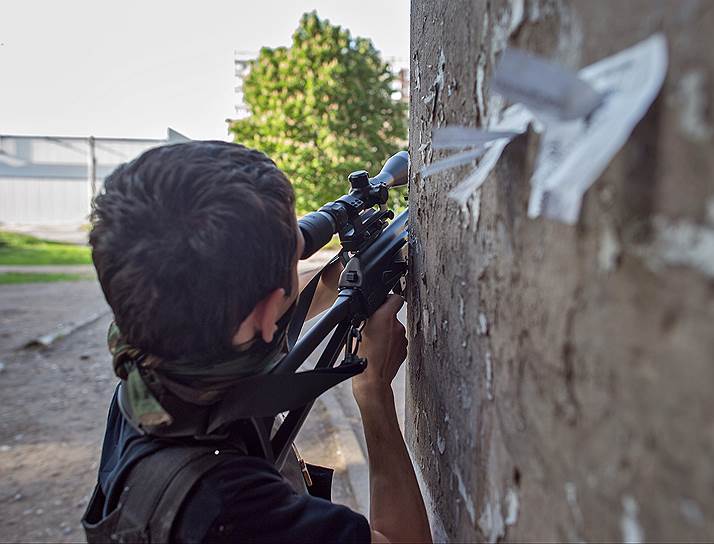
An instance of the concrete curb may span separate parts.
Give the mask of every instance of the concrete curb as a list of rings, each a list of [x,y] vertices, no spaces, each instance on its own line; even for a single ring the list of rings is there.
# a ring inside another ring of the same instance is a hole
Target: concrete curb
[[[338,453],[341,457],[346,468],[346,475],[354,496],[359,512],[363,514],[369,519],[369,477],[368,460],[364,454],[355,430],[348,422],[349,420],[335,394],[340,394],[340,389],[333,389],[318,398],[326,406],[327,422],[339,446]]]
[[[31,340],[24,344],[20,349],[27,349],[38,348],[45,349],[50,347],[59,340],[71,335],[81,329],[94,323],[104,316],[110,313],[110,309],[99,312],[97,312],[80,321],[62,325],[57,330]]]

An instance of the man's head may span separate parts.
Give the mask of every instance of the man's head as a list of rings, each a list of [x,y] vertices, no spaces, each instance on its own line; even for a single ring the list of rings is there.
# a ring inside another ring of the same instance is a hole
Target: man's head
[[[94,262],[104,294],[127,341],[135,346],[162,357],[223,354],[236,345],[259,334],[268,342],[272,338],[276,322],[295,299],[297,288],[296,261],[301,238],[294,215],[294,194],[289,181],[270,159],[260,152],[224,142],[190,142],[151,149],[132,162],[120,166],[106,179],[104,191],[96,199],[92,216],[93,229],[90,235]]]

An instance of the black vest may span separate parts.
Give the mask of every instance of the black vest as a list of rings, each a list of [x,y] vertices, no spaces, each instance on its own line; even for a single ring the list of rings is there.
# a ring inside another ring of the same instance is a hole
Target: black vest
[[[226,434],[198,437],[156,437],[157,448],[127,466],[125,474],[111,497],[106,497],[100,484],[96,485],[82,522],[89,544],[118,542],[157,543],[169,542],[181,508],[195,486],[207,473],[229,457],[253,456],[272,460],[272,452],[266,451],[265,433],[257,432],[258,424],[255,420],[240,420],[222,428]],[[330,501],[332,470],[305,464],[295,455],[290,455],[282,467],[276,467],[298,493],[307,493]],[[121,386],[117,395],[121,407]],[[305,484],[305,479],[310,481],[309,489]],[[130,422],[125,413],[122,409],[123,417]],[[309,475],[303,480],[304,472]]]

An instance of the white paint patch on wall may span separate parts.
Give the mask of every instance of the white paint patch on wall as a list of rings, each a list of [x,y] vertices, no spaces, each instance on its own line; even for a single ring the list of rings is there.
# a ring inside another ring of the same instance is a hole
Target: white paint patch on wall
[[[492,356],[490,351],[487,351],[485,355],[486,371],[486,386],[487,396],[488,400],[494,400],[493,387],[493,375]]]
[[[460,496],[463,501],[468,515],[472,525],[475,525],[476,521],[476,512],[473,500],[467,490],[464,480],[458,467],[457,467],[452,470],[457,479],[458,491]]]
[[[622,498],[623,512],[621,519],[621,529],[623,542],[627,544],[638,544],[644,541],[644,532],[638,521],[638,516],[639,508],[634,498],[628,495]]]
[[[480,54],[477,61],[476,72],[476,80],[475,89],[477,108],[482,117],[486,117],[486,111],[483,91],[483,87],[485,79],[485,71],[487,60],[486,55]]]
[[[446,440],[442,435],[440,430],[437,430],[437,449],[442,456],[445,452],[446,448]]]
[[[619,256],[621,252],[621,246],[612,225],[607,224],[602,231],[598,251],[598,267],[600,271],[605,273],[612,272],[616,267]]]
[[[714,133],[714,129],[707,118],[707,112],[709,108],[707,93],[706,77],[703,70],[691,70],[684,73],[677,85],[677,90],[673,98],[679,111],[679,128],[684,136],[697,143],[705,143],[711,140]]]
[[[660,272],[664,266],[683,266],[692,267],[710,277],[714,277],[714,227],[706,225],[700,225],[681,220],[676,222],[660,216],[653,219],[654,234],[654,240],[650,245],[640,248],[638,252],[645,260],[649,267],[656,272]]]
[[[506,514],[505,525],[510,526],[515,525],[517,521],[519,512],[519,500],[518,495],[516,490],[510,487],[505,497],[506,509]]]
[[[560,25],[560,29],[557,33],[558,39],[557,52],[556,56],[560,62],[567,66],[574,67],[579,66],[581,62],[582,45],[585,34],[583,30],[575,8],[572,4],[562,3],[556,7]]]
[[[488,333],[488,322],[487,317],[483,312],[479,312],[478,317],[479,326],[478,330],[478,334],[484,336]]]
[[[578,503],[577,496],[577,490],[575,484],[572,482],[566,482],[564,486],[566,501],[567,502],[574,520],[578,528],[582,526],[583,519],[581,510]]]
[[[493,33],[491,42],[493,54],[503,50],[507,47],[509,38],[518,28],[522,24],[524,17],[524,0],[510,0],[507,4],[507,9],[502,12],[496,24],[493,25]]]
[[[489,544],[495,544],[499,539],[505,535],[505,525],[501,510],[500,497],[497,493],[493,500],[488,501],[485,505],[478,522],[479,527]]]
[[[462,214],[464,214],[467,219],[467,228],[473,228],[474,231],[477,231],[480,218],[481,198],[481,191],[478,187],[461,207]]]

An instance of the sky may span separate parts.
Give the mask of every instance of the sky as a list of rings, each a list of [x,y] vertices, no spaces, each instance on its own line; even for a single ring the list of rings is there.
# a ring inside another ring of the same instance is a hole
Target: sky
[[[369,37],[385,57],[409,58],[409,0],[362,0],[353,3],[342,0],[207,0],[199,1],[165,0],[3,0],[0,21],[0,134],[145,138],[164,138],[168,126],[193,139],[227,139],[225,118],[235,117],[234,50],[256,52],[262,47],[288,45],[302,13],[316,9],[320,16],[350,29],[353,35]]]

